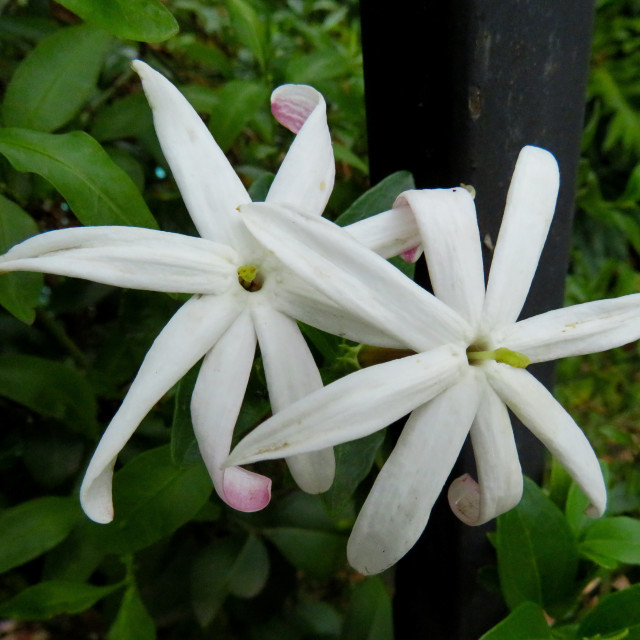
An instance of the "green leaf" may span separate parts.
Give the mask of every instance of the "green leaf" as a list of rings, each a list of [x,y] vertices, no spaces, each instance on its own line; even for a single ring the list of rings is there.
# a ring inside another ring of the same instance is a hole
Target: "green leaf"
[[[156,635],[155,624],[145,607],[142,601],[135,585],[130,585],[125,592],[116,618],[107,635],[107,640],[156,640]]]
[[[412,174],[407,171],[398,171],[386,177],[355,200],[335,221],[339,226],[345,226],[359,221],[381,212],[391,209],[395,200],[399,194],[406,190],[415,189],[415,185]]]
[[[605,559],[604,566],[611,567],[611,560],[614,567],[619,563],[640,564],[640,520],[622,516],[618,517],[604,518],[594,521],[587,530],[579,547],[580,553],[600,564],[602,559]]]
[[[53,184],[68,202],[73,212],[82,223],[88,225],[125,225],[158,228],[140,193],[126,173],[115,164],[101,146],[85,132],[74,132],[58,135],[13,128],[0,129],[0,153],[4,154],[15,169],[38,174]]]
[[[38,304],[40,292],[43,284],[43,278],[41,274],[29,273],[9,273],[0,276],[0,302],[10,313],[23,322],[30,324],[35,320],[35,308]],[[37,226],[30,216],[14,203],[0,194],[0,253],[6,252],[9,248],[25,239],[38,233]]]
[[[100,29],[84,25],[61,29],[38,44],[17,68],[7,87],[3,105],[4,123],[10,127],[19,127],[48,132],[54,131],[71,120],[79,111],[95,91],[100,70],[112,40],[110,35]]]
[[[297,55],[290,60],[286,69],[286,77],[288,81],[295,83],[312,84],[316,85],[321,82],[331,80],[348,74],[351,62],[339,49],[326,48],[307,54]]]
[[[227,0],[226,4],[228,7],[232,26],[236,33],[239,41],[250,50],[261,69],[265,69],[266,59],[266,32],[265,23],[257,14],[251,5],[245,0]]]
[[[121,587],[121,583],[102,587],[85,584],[61,581],[50,581],[41,583],[26,589],[10,600],[0,605],[0,617],[13,618],[32,621],[39,620],[45,620],[61,614],[77,614],[89,608],[103,598],[109,595]]]
[[[91,135],[100,142],[115,140],[128,137],[137,137],[141,131],[153,130],[153,121],[152,114],[147,101],[143,93],[133,93],[113,102],[99,111],[93,121],[91,128]]]
[[[310,574],[314,578],[328,578],[344,563],[346,554],[346,539],[344,535],[330,532],[288,527],[263,530],[264,536],[273,543],[291,564],[295,567]]]
[[[260,108],[267,104],[269,93],[268,88],[262,84],[254,81],[234,80],[226,84],[223,88],[216,92],[217,101],[210,111],[209,127],[216,141],[222,150],[226,152],[231,146],[243,129],[246,124]]]
[[[367,578],[354,586],[351,593],[350,604],[344,623],[341,636],[341,640],[393,640],[393,624],[391,598],[381,579],[377,576]]]
[[[19,403],[42,415],[60,420],[72,430],[90,437],[94,435],[97,429],[96,420],[96,406],[93,391],[83,374],[63,364],[34,356],[16,354],[0,355],[0,395]]]
[[[384,431],[378,431],[366,437],[350,442],[335,447],[336,465],[335,479],[330,489],[321,496],[330,514],[337,516],[340,511],[353,495],[360,482],[367,476],[373,465],[377,452],[385,437]]]
[[[630,627],[634,627],[624,640],[637,640],[640,636],[640,583],[607,596],[597,605],[597,607],[589,612],[581,623],[578,632],[578,638],[590,638],[598,634],[605,634],[623,630]]]
[[[171,433],[171,455],[173,463],[179,466],[201,463],[202,459],[194,432],[190,409],[191,398],[199,371],[199,367],[195,366],[185,375],[178,384],[174,402],[174,410]]]
[[[100,545],[107,551],[120,554],[131,553],[146,547],[171,533],[194,517],[207,501],[212,491],[212,484],[204,465],[195,465],[187,467],[178,467],[172,463],[169,444],[143,453],[135,458],[115,475],[113,487],[115,517],[113,522],[107,525],[92,525],[92,531]]]
[[[207,626],[215,617],[228,593],[243,598],[252,598],[263,589],[269,574],[269,559],[264,543],[253,535],[246,538],[238,537],[230,537],[218,540],[210,546],[202,550],[193,567],[191,579],[192,602],[196,616],[202,626]]]
[[[57,0],[65,7],[76,14],[88,23],[101,27],[119,38],[147,42],[160,42],[169,38],[178,32],[179,26],[172,14],[159,0]]]
[[[531,602],[524,602],[509,614],[506,618],[493,628],[482,636],[479,640],[552,640],[553,636],[542,609],[538,604]]]
[[[42,497],[5,510],[0,513],[0,574],[22,564],[38,556],[57,545],[68,535],[80,516],[78,504],[74,498],[54,497]]]
[[[499,577],[503,595],[510,609],[514,609],[524,601],[532,601],[548,609],[554,605],[560,605],[574,593],[578,558],[577,546],[569,526],[559,509],[530,479],[525,478],[523,498],[518,506],[498,518],[496,539]]]

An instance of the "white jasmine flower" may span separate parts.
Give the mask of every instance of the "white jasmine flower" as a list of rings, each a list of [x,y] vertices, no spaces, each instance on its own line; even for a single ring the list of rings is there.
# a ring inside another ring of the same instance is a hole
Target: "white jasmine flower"
[[[398,204],[411,206],[420,230],[434,291],[459,321],[451,340],[432,340],[435,323],[450,330],[454,324],[433,308],[430,315],[403,307],[390,297],[387,303],[405,318],[405,343],[419,354],[356,372],[310,395],[264,423],[238,444],[228,463],[239,464],[306,452],[365,436],[412,411],[395,448],[377,478],[355,524],[347,549],[351,564],[363,573],[377,573],[392,565],[410,549],[425,528],[432,506],[451,470],[469,431],[478,467],[478,483],[466,475],[454,482],[448,494],[453,512],[467,524],[481,524],[517,505],[522,495],[522,477],[507,407],[533,432],[558,459],[590,499],[589,516],[600,516],[606,507],[606,490],[597,459],[581,429],[541,383],[525,370],[528,363],[600,351],[640,338],[640,294],[578,305],[517,322],[532,281],[554,211],[559,181],[557,164],[551,154],[537,147],[524,147],[517,161],[485,291],[479,232],[472,197],[466,189],[411,191],[400,195]],[[307,242],[305,267],[328,268],[327,251],[349,240],[328,222],[293,216],[287,210],[254,205],[242,208],[243,218],[257,238],[286,262],[302,264],[296,248],[286,251],[285,243]],[[344,285],[352,292],[349,309],[363,314],[378,303],[376,276],[366,274],[377,260],[365,252],[340,253],[353,263],[339,265],[354,277]],[[338,296],[340,278],[337,274],[331,290]],[[322,289],[327,277],[315,283]]]
[[[239,467],[223,469],[252,365],[257,342],[260,346],[272,407],[274,412],[322,386],[319,372],[295,319],[359,340],[391,345],[397,342],[382,331],[343,311],[339,303],[314,291],[252,238],[236,209],[252,199],[196,112],[168,80],[139,60],[132,64],[142,80],[162,148],[201,238],[131,227],[89,227],[52,231],[23,242],[0,258],[0,272],[31,270],[84,278],[117,286],[195,294],[177,312],[152,345],[121,406],[105,432],[88,467],[80,492],[82,505],[89,518],[105,524],[113,519],[111,484],[116,457],[150,409],[193,366],[204,357],[192,398],[192,418],[200,450],[220,498],[239,510],[251,511],[263,508],[270,501],[270,479]],[[274,90],[271,107],[276,118],[297,135],[269,191],[267,201],[296,208],[312,216],[321,216],[332,189],[335,169],[324,98],[310,86],[286,85]],[[416,226],[407,207],[352,226],[352,235],[388,256],[415,246]],[[334,476],[334,453],[330,449],[288,458],[289,467],[300,486],[313,494],[328,489]]]

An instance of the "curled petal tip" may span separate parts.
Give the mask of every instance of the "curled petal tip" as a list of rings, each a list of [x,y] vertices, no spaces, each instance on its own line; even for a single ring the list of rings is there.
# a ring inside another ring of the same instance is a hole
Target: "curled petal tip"
[[[255,512],[264,508],[269,504],[271,496],[271,479],[239,467],[232,467],[225,470],[223,482],[223,493],[225,502],[234,509],[244,512]]]
[[[305,85],[287,84],[276,88],[271,95],[271,108],[274,116],[278,122],[293,132],[297,134],[316,107],[324,101],[322,95],[312,87]]]
[[[464,523],[470,525],[474,525],[478,523],[480,518],[480,491],[478,483],[468,474],[465,474],[453,481],[448,490],[448,498],[449,504],[454,514]]]
[[[400,255],[402,259],[409,263],[415,263],[419,258],[422,253],[422,248],[420,245],[402,252]]]
[[[603,515],[605,510],[605,506],[600,507],[594,504],[589,504],[587,508],[586,508],[584,512],[588,517],[593,518],[598,518]]]

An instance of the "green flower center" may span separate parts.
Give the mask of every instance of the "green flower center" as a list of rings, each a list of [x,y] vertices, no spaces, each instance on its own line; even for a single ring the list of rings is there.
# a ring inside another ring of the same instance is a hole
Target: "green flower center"
[[[260,276],[259,271],[257,266],[249,264],[240,266],[237,270],[239,283],[246,291],[253,292],[260,290],[263,284],[263,280]]]
[[[482,361],[491,360],[518,368],[524,369],[532,362],[525,354],[502,347],[494,350],[481,351],[477,351],[471,346],[467,351],[467,356],[470,364],[477,364]]]

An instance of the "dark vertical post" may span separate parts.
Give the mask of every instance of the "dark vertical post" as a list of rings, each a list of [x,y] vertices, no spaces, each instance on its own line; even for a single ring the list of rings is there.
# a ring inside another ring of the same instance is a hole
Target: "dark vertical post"
[[[521,147],[531,143],[553,151],[561,168],[561,188],[555,219],[522,317],[526,317],[562,305],[582,122],[593,13],[593,0],[576,0],[570,3],[547,0],[461,0],[452,3],[435,0],[396,0],[392,5],[361,0],[362,34],[371,174],[374,183],[395,170],[408,169],[414,173],[418,187],[449,187],[462,183],[474,185],[481,235],[496,240],[514,162]],[[477,568],[492,561],[486,540],[486,527],[475,529],[459,524],[441,498],[420,542],[397,567],[395,609],[397,639],[475,640],[502,616],[499,600],[476,585]],[[540,479],[544,450],[525,429],[515,426],[522,467],[528,475]],[[532,370],[550,387],[552,383],[553,368],[543,366]],[[471,453],[466,449],[461,456],[465,470],[471,470]],[[491,253],[486,248],[485,265],[490,263]]]

